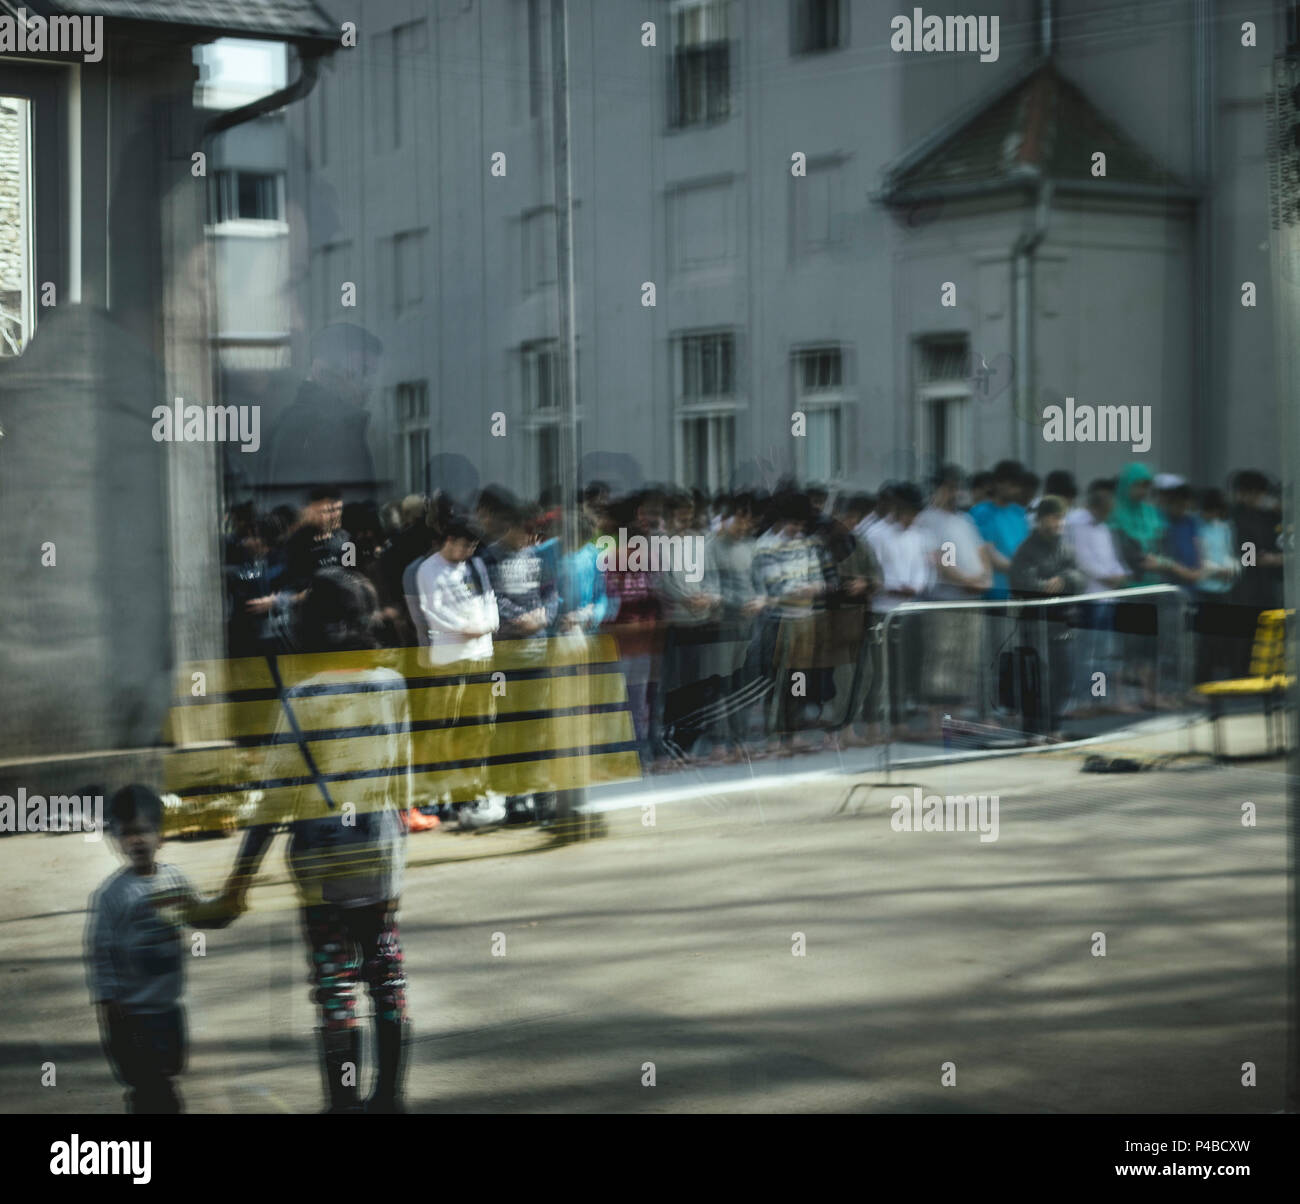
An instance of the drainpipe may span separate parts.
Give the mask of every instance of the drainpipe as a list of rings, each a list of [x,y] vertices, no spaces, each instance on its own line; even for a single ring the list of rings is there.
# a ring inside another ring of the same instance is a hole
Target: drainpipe
[[[202,133],[202,147],[205,159],[210,165],[213,161],[212,144],[220,133],[286,107],[308,97],[318,83],[321,61],[325,56],[333,53],[333,44],[298,47],[300,73],[297,79],[283,88],[237,108],[217,114],[205,123]]]
[[[260,98],[246,105],[218,114],[207,122],[204,128],[205,143],[219,133],[285,107],[309,95],[318,81],[320,61],[324,54],[333,51],[331,46],[327,51],[299,49],[301,72],[298,79],[284,88]]]
[[[1034,322],[1034,255],[1047,233],[1053,190],[1052,183],[1035,170],[1037,179],[1036,200],[1032,225],[1016,241],[1012,249],[1012,288],[1015,344],[1014,385],[1011,442],[1012,454],[1031,468],[1034,460],[1034,404],[1036,393]]]

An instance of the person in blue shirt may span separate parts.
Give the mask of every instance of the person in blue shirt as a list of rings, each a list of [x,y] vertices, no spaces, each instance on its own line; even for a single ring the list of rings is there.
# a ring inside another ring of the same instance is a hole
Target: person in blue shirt
[[[1160,502],[1167,524],[1164,533],[1162,551],[1167,560],[1165,575],[1168,582],[1180,586],[1190,599],[1202,576],[1201,554],[1199,545],[1200,521],[1192,509],[1193,497],[1191,488],[1180,479],[1175,479],[1160,493]]]
[[[1026,512],[1020,501],[1025,473],[1021,465],[1013,460],[1003,460],[993,469],[993,497],[974,506],[969,513],[988,549],[994,572],[992,585],[985,596],[991,599],[1005,599],[1010,597],[1008,573],[1016,551],[1029,534],[1030,526]]]

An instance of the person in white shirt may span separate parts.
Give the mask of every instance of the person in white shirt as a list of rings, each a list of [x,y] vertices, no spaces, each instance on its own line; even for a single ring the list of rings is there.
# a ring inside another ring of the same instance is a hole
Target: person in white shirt
[[[884,578],[883,589],[874,601],[876,612],[886,613],[906,603],[921,599],[934,584],[934,574],[926,532],[915,523],[923,505],[921,491],[910,482],[895,486],[893,514],[891,523],[876,528],[879,540],[876,546]],[[906,735],[903,717],[907,703],[919,696],[922,665],[921,644],[917,637],[917,628],[910,622],[899,629],[901,638],[888,675],[890,686],[890,720],[896,740]]]
[[[492,637],[499,627],[497,603],[486,567],[474,554],[478,543],[477,530],[466,521],[453,519],[444,530],[444,540],[440,549],[421,564],[416,574],[419,604],[430,642],[424,664],[431,666],[490,660],[493,646]]]
[[[992,585],[993,571],[990,552],[973,520],[957,505],[965,484],[965,474],[957,465],[945,465],[936,475],[930,504],[920,515],[915,526],[924,534],[935,577],[926,597],[935,601],[966,602],[979,600]],[[981,612],[973,609],[936,610],[922,620],[921,694],[930,705],[931,734],[941,735],[943,714],[964,708],[972,718],[987,719],[979,688],[979,664],[985,627]]]
[[[930,503],[917,519],[917,526],[925,535],[937,578],[927,596],[936,601],[968,601],[980,598],[992,584],[992,564],[987,548],[974,522],[957,503],[965,482],[964,472],[955,465],[945,465],[936,476]]]
[[[1114,506],[1114,487],[1108,480],[1095,480],[1089,486],[1085,506],[1072,509],[1067,515],[1064,527],[1064,538],[1074,553],[1076,563],[1087,578],[1086,592],[1093,593],[1122,588],[1131,583],[1131,576],[1115,547],[1112,532],[1107,520]]]
[[[495,793],[488,791],[484,767],[493,734],[494,704],[490,687],[469,680],[491,672],[494,634],[500,625],[497,603],[486,567],[474,553],[479,541],[479,529],[468,520],[455,515],[442,524],[443,542],[439,550],[421,564],[416,574],[420,608],[429,637],[429,645],[421,650],[421,661],[426,667],[444,670],[438,675],[446,690],[443,717],[447,724],[431,742],[439,768],[455,762],[466,763],[463,769],[438,769],[439,797],[452,804],[472,802]],[[474,722],[460,724],[461,716],[472,717]]]
[[[1115,710],[1125,713],[1136,713],[1141,707],[1124,703],[1120,695],[1121,674],[1117,656],[1118,644],[1114,630],[1115,604],[1104,599],[1080,605],[1081,624],[1073,657],[1072,674],[1074,682],[1072,715],[1079,718]],[[1085,506],[1070,510],[1064,525],[1064,540],[1073,552],[1076,563],[1086,577],[1085,592],[1098,593],[1125,588],[1133,582],[1128,567],[1119,556],[1108,520],[1114,505],[1115,493],[1112,481],[1097,479],[1088,486]],[[1109,689],[1113,683],[1116,703],[1112,707],[1101,701],[1108,695],[1096,693],[1098,689]]]
[[[891,519],[875,527],[873,545],[880,561],[884,577],[884,588],[875,601],[877,611],[889,611],[905,603],[920,599],[933,585],[934,577],[925,530],[915,524],[922,508],[921,492],[916,486],[907,483],[896,487],[894,497],[894,513]]]
[[[893,506],[893,485],[887,482],[883,484],[874,502],[873,508],[854,529],[855,535],[865,542],[870,542],[873,531],[881,524],[888,521],[891,515]],[[873,551],[876,550],[873,543]]]

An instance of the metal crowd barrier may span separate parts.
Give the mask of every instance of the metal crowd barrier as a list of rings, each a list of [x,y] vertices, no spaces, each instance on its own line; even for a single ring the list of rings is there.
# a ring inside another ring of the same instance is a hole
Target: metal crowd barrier
[[[1142,689],[1159,698],[1173,691],[1181,699],[1190,691],[1193,665],[1188,599],[1176,585],[1158,585],[1106,592],[1029,600],[906,603],[887,613],[874,632],[881,678],[878,697],[885,725],[884,769],[890,773],[894,722],[909,709],[966,707],[996,723],[970,722],[974,733],[997,734],[1010,746],[1027,746],[1050,731],[1068,701],[1093,697],[1094,673],[1104,673],[1105,700],[1122,693],[1136,672]]]

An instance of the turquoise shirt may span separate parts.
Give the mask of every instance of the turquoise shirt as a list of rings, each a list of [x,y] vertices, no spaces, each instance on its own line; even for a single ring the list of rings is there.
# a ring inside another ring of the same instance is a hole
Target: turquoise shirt
[[[979,503],[970,510],[970,517],[975,523],[982,539],[1009,560],[1013,558],[1017,549],[1029,534],[1030,524],[1025,508],[1015,503],[1000,505],[990,500]],[[1009,580],[1006,574],[995,570],[992,585],[985,596],[991,599],[1010,598]]]

